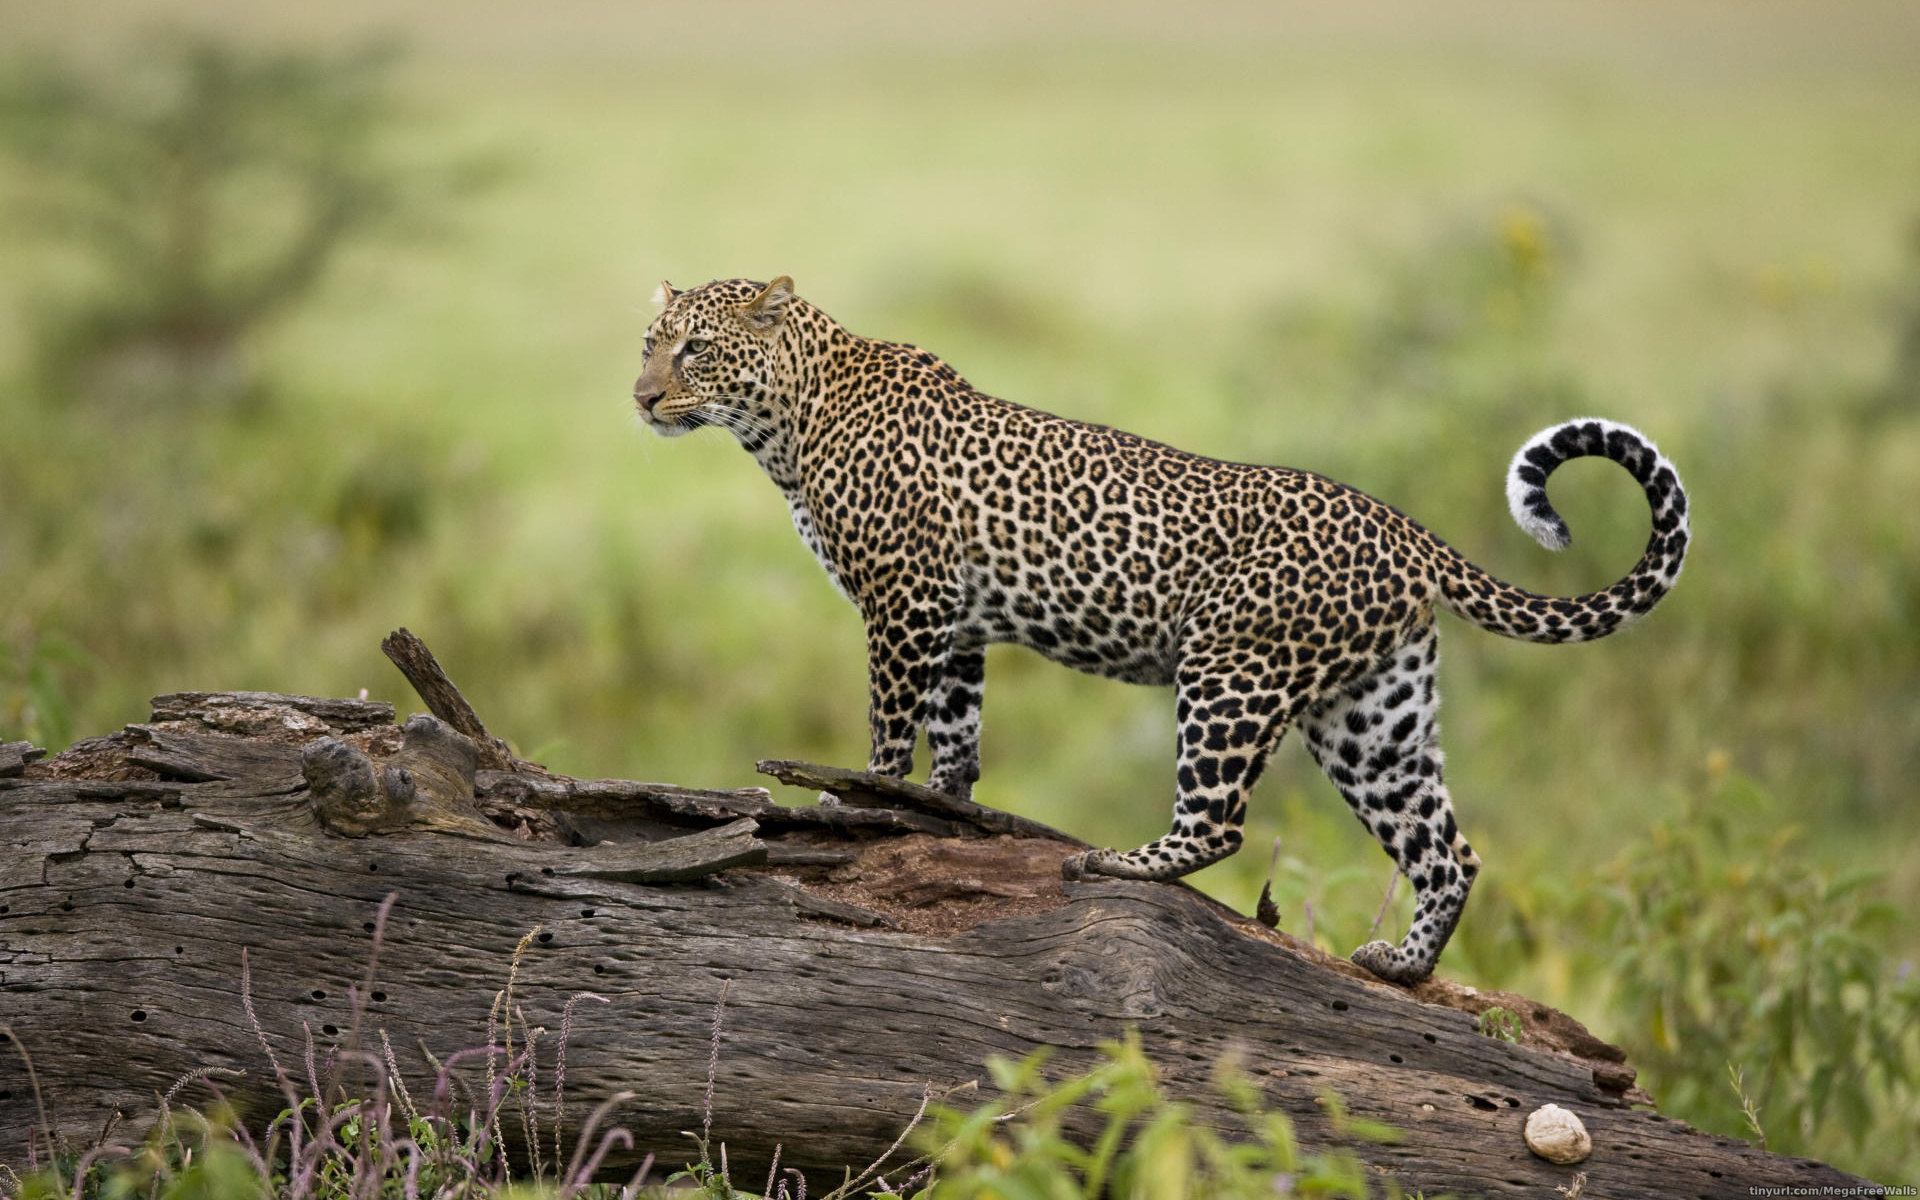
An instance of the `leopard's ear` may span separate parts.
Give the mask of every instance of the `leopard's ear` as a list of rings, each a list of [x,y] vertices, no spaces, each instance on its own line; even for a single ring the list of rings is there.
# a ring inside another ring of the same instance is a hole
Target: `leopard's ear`
[[[742,318],[751,328],[767,332],[777,326],[783,318],[786,306],[793,296],[793,282],[790,276],[783,275],[776,278],[741,309]]]
[[[665,306],[669,304],[681,293],[668,282],[663,279],[652,296],[652,302],[657,305]]]

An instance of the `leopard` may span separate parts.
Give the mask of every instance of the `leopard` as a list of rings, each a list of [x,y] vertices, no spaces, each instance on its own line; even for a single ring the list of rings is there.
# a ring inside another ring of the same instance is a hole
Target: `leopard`
[[[1350,959],[1386,982],[1410,985],[1429,977],[1456,927],[1482,863],[1457,825],[1439,748],[1437,612],[1444,610],[1495,634],[1536,643],[1580,643],[1610,635],[1649,613],[1676,584],[1689,546],[1688,498],[1672,463],[1636,428],[1596,417],[1564,421],[1527,438],[1506,469],[1510,514],[1543,547],[1565,549],[1571,534],[1546,494],[1547,478],[1567,460],[1597,455],[1620,465],[1641,485],[1652,529],[1638,563],[1612,586],[1573,598],[1537,594],[1497,579],[1393,506],[1312,471],[1207,458],[1110,427],[1049,414],[983,393],[924,348],[858,336],[797,294],[789,275],[766,282],[728,278],[683,290],[661,283],[633,398],[641,422],[668,438],[711,427],[729,431],[785,498],[797,533],[865,624],[870,773],[906,778],[922,731],[931,758],[927,786],[966,800],[977,782],[987,646],[1009,642],[1098,677],[1174,689],[1175,794],[1170,832],[1132,850],[1088,849],[1063,861],[1064,879],[1172,880],[1224,859],[1242,846],[1248,798],[1288,727],[1298,728],[1309,754],[1411,886],[1414,912],[1402,941],[1368,940]]]

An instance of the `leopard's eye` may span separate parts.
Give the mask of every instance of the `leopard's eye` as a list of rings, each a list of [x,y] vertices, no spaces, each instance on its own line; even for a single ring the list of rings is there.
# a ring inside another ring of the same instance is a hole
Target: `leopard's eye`
[[[690,339],[685,346],[686,352],[690,355],[698,355],[705,352],[710,347],[710,341],[703,339]]]

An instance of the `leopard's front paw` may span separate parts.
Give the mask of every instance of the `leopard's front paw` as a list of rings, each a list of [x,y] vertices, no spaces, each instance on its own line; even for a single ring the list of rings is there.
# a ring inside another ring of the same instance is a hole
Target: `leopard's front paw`
[[[1383,980],[1404,985],[1416,984],[1431,974],[1431,966],[1420,963],[1391,943],[1376,939],[1356,949],[1351,956],[1351,960]]]

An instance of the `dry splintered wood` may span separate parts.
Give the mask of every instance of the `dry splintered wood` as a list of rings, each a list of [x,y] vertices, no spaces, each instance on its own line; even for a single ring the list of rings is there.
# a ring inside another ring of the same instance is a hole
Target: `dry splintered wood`
[[[512,769],[517,761],[505,743],[490,734],[471,705],[453,684],[437,660],[421,639],[403,627],[392,632],[381,643],[382,651],[401,672],[436,717],[475,742],[481,765],[496,769]]]
[[[878,810],[907,810],[943,818],[984,833],[1002,833],[1025,837],[1040,837],[1086,847],[1086,843],[1039,822],[984,806],[906,780],[789,760],[762,760],[755,769],[794,787],[819,789],[837,796],[843,803]]]
[[[0,743],[0,778],[18,777],[23,773],[26,765],[44,756],[44,750],[24,741]]]
[[[0,1015],[27,1048],[58,1131],[83,1147],[115,1110],[135,1117],[186,1072],[215,1066],[248,1072],[219,1082],[257,1120],[284,1106],[241,1001],[243,950],[261,1023],[282,1062],[299,1063],[309,1029],[322,1055],[351,1036],[356,989],[364,1030],[387,1032],[417,1098],[431,1090],[435,1056],[486,1045],[489,1008],[524,937],[514,994],[550,1058],[568,1000],[589,991],[607,1003],[576,1002],[566,1053],[568,1129],[615,1091],[634,1092],[611,1116],[635,1137],[615,1168],[651,1151],[676,1165],[690,1151],[681,1131],[700,1128],[715,1000],[726,991],[711,1123],[742,1180],[763,1172],[775,1145],[821,1189],[888,1148],[927,1093],[985,1084],[984,1059],[1055,1046],[1054,1071],[1077,1071],[1097,1062],[1099,1044],[1136,1029],[1168,1088],[1226,1129],[1237,1125],[1208,1083],[1222,1058],[1235,1058],[1310,1148],[1345,1144],[1408,1189],[1482,1196],[1551,1196],[1584,1171],[1588,1195],[1747,1197],[1752,1187],[1846,1187],[1862,1182],[1822,1164],[1773,1155],[1633,1106],[1632,1069],[1574,1020],[1523,998],[1432,981],[1409,993],[1236,914],[1185,886],[1121,881],[1062,882],[1058,863],[1077,845],[1050,830],[854,773],[783,762],[775,774],[861,802],[784,807],[759,789],[709,790],[488,767],[473,737],[439,714],[400,725],[356,702],[242,693],[189,693],[157,700],[152,720],[40,762],[16,743],[0,746]],[[1577,1113],[1594,1139],[1593,1157],[1574,1168],[1530,1155],[1520,1133],[1527,1114],[1549,1101]],[[20,1166],[42,1115],[10,1045],[0,1047],[0,1161]],[[1320,1102],[1331,1092],[1353,1113],[1400,1129],[1395,1145],[1345,1142]],[[1520,1016],[1520,1045],[1480,1036],[1473,1014],[1497,1003]],[[327,795],[371,821],[361,837],[333,831]],[[376,912],[392,899],[374,977],[367,981]]]

